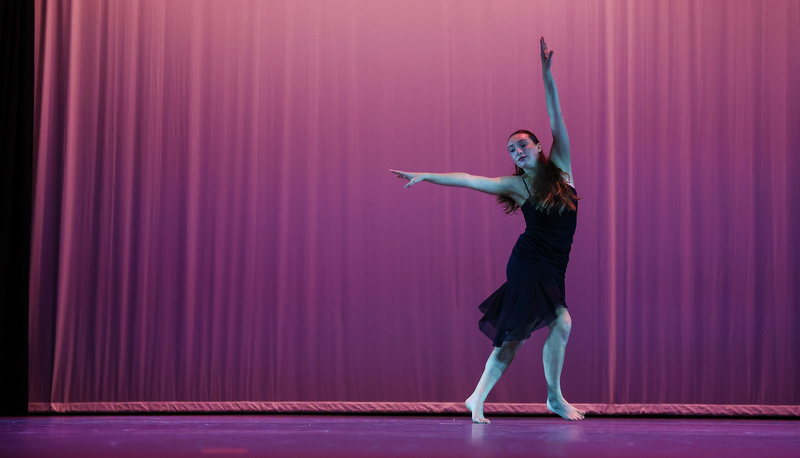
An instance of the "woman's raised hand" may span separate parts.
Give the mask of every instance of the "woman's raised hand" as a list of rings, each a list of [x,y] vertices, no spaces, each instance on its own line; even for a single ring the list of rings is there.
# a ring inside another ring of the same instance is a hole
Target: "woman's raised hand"
[[[547,46],[543,37],[541,37],[540,40],[542,67],[543,71],[547,71],[550,70],[552,60],[553,50],[548,51]]]
[[[413,173],[405,172],[397,170],[391,170],[390,168],[390,172],[397,176],[398,178],[410,181],[403,187],[407,188],[423,180],[423,174],[419,173]]]

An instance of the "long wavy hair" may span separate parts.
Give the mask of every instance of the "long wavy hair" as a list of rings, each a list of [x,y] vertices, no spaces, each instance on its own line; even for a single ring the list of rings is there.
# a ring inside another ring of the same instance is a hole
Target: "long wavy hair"
[[[569,175],[551,161],[540,151],[536,159],[537,165],[532,176],[528,176],[523,169],[515,165],[514,176],[523,176],[529,187],[531,194],[530,198],[536,209],[549,214],[551,210],[556,209],[560,215],[565,211],[575,211],[577,207],[576,203],[580,198],[567,183]],[[507,196],[502,195],[497,197],[498,202],[504,207],[505,213],[510,214],[515,213],[520,207],[513,199]],[[525,134],[536,144],[540,143],[537,137],[528,130],[521,129],[511,134],[508,138],[521,133]]]

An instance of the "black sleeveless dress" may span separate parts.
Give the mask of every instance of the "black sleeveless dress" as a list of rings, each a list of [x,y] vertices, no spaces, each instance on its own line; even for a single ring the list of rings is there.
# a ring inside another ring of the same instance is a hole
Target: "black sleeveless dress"
[[[548,325],[557,318],[555,311],[559,306],[565,306],[565,274],[577,221],[577,211],[566,210],[560,215],[556,209],[550,209],[550,214],[536,209],[530,197],[521,207],[526,223],[526,230],[518,238],[507,265],[507,281],[478,307],[484,315],[479,322],[479,328],[498,348],[505,341],[515,341],[528,339],[533,331]]]

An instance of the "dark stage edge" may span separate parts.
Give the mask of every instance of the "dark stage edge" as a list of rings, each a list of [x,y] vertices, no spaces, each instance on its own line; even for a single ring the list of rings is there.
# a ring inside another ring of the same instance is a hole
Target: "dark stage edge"
[[[800,420],[595,418],[573,423],[556,418],[495,418],[491,425],[475,425],[466,416],[452,417],[292,415],[238,415],[138,416],[71,416],[0,418],[0,457],[121,457],[336,456],[360,457],[373,456],[602,456],[628,457],[651,456],[681,456],[800,457]]]

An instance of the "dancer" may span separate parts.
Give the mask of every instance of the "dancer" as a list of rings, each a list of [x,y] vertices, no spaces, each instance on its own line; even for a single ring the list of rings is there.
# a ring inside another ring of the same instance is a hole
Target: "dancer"
[[[507,265],[507,281],[478,307],[484,314],[478,326],[493,342],[494,348],[486,363],[484,371],[473,393],[465,402],[475,423],[491,423],[484,417],[483,406],[490,391],[510,364],[521,346],[534,330],[547,326],[550,333],[543,348],[543,362],[547,388],[547,408],[567,420],[582,420],[584,415],[565,400],[561,391],[560,378],[572,321],[566,307],[564,279],[577,219],[577,197],[572,176],[569,141],[551,68],[553,51],[549,51],[542,37],[540,47],[547,108],[554,142],[547,157],[543,154],[541,144],[534,134],[526,130],[515,131],[508,139],[508,150],[515,165],[515,175],[491,178],[461,173],[413,173],[391,170],[398,177],[407,180],[406,188],[423,181],[446,186],[464,187],[495,195],[508,214],[521,209],[526,222],[526,230],[518,239]]]

